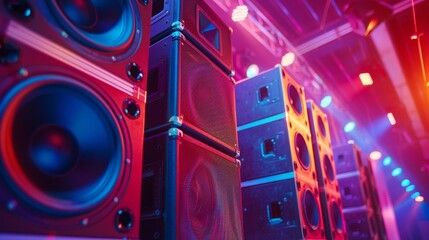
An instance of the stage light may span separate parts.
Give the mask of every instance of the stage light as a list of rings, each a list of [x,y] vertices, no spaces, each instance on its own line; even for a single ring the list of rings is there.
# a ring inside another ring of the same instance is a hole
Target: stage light
[[[390,111],[387,115],[387,117],[391,125],[395,125],[396,124],[396,120],[392,113]]]
[[[386,166],[390,165],[392,161],[391,157],[386,157],[385,159],[384,157],[383,164],[385,166]]]
[[[410,192],[414,190],[415,189],[415,185],[410,185],[406,187],[406,192]]]
[[[414,199],[418,197],[419,195],[420,197],[420,193],[418,192],[414,192],[411,196],[412,199]]]
[[[328,95],[326,96],[321,100],[320,105],[323,108],[327,108],[332,102],[332,97]]]
[[[371,160],[376,161],[380,159],[382,155],[381,152],[377,151],[372,151],[374,152],[371,152],[369,156]]]
[[[399,168],[395,168],[392,172],[392,174],[391,172],[392,176],[396,177],[397,176],[401,174],[402,172],[402,168],[398,167]]]
[[[359,73],[359,77],[361,81],[361,82],[364,86],[368,86],[373,84],[373,81],[371,75],[368,73],[361,73],[360,75]]]
[[[410,185],[410,180],[408,179],[404,179],[403,181],[402,179],[401,185],[402,187],[406,187]]]
[[[295,54],[291,52],[286,53],[282,58],[281,61],[281,65],[286,67],[287,66],[291,65],[294,62],[295,58]]]
[[[234,22],[238,22],[242,21],[246,19],[248,14],[248,9],[246,5],[239,5],[233,10],[232,15],[232,19]]]
[[[344,126],[344,130],[347,134],[348,133],[354,130],[355,126],[356,126],[355,122],[349,122]]]
[[[414,199],[416,202],[420,202],[424,201],[424,197],[422,196],[418,196]]]
[[[258,65],[254,64],[252,64],[247,68],[246,73],[247,78],[250,78],[258,75],[259,73],[259,69]]]

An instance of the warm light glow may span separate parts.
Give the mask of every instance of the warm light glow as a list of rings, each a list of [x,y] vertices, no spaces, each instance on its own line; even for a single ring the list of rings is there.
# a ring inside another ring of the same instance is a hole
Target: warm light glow
[[[248,9],[246,5],[239,5],[233,10],[232,15],[232,20],[235,22],[239,22],[245,20],[248,14]]]
[[[416,192],[412,194],[411,197],[413,199],[418,198],[416,197],[420,196],[420,193],[418,192]]]
[[[391,112],[390,111],[387,115],[387,117],[391,125],[395,125],[396,123],[396,122],[395,118]]]
[[[410,185],[410,180],[408,179],[404,179],[403,181],[402,179],[401,185],[402,187],[406,187]]]
[[[391,157],[386,157],[383,161],[383,165],[386,166],[390,165],[392,161]]]
[[[291,65],[294,62],[295,58],[295,54],[291,52],[286,53],[282,58],[281,61],[281,65],[286,67],[287,66]]]
[[[410,186],[406,187],[406,191],[409,192],[413,191],[415,189],[415,185],[408,185]]]
[[[422,196],[417,196],[415,199],[416,202],[420,202],[424,201],[424,197]]]
[[[377,151],[372,151],[374,152],[371,152],[369,156],[371,160],[376,161],[380,159],[382,155],[381,152]]]
[[[326,96],[321,100],[320,105],[323,108],[327,108],[332,102],[332,97],[328,95]]]
[[[354,130],[354,129],[356,125],[354,122],[349,122],[344,126],[344,130],[347,134],[348,133]]]
[[[392,172],[392,176],[396,177],[397,176],[401,174],[402,173],[402,169],[398,167],[399,168],[395,168]]]
[[[247,78],[250,78],[258,75],[259,73],[259,69],[258,65],[254,64],[252,64],[247,68],[246,73]]]
[[[361,82],[364,86],[368,86],[373,84],[373,81],[371,75],[368,73],[361,73],[360,75],[359,73],[359,77],[361,81]]]

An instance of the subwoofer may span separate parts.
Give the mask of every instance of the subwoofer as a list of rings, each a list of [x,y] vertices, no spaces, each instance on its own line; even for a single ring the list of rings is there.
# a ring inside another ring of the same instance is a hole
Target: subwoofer
[[[0,54],[0,168],[1,175],[0,188],[0,214],[5,221],[0,222],[0,238],[15,235],[36,237],[41,236],[60,236],[138,239],[140,220],[140,198],[143,146],[147,64],[151,2],[113,1],[111,6],[97,1],[3,1],[0,7],[0,33],[3,37]]]
[[[176,32],[150,46],[150,59],[148,83],[148,97],[146,127],[146,134],[151,135],[167,130],[173,126],[179,128],[188,134],[228,154],[235,156],[237,152],[237,138],[234,93],[234,83],[230,77],[223,72],[212,61],[190,42],[186,40],[180,32]]]
[[[171,128],[168,132],[164,132],[157,135],[146,137],[144,158],[145,162],[143,177],[142,198],[142,239],[243,239],[241,207],[240,170],[238,161],[232,157],[225,154],[212,147],[193,138],[176,128]]]
[[[226,25],[223,21],[210,7],[204,0],[154,0],[153,5],[151,24],[151,44],[161,40],[175,31],[179,31],[208,57],[221,69],[228,74],[232,74],[232,56],[231,39],[232,31],[230,27]]]
[[[312,139],[312,144],[314,152],[314,157],[320,194],[324,224],[326,229],[326,235],[327,239],[347,239],[344,217],[342,211],[342,203],[338,185],[338,181],[336,175],[336,170],[331,143],[331,141],[327,116],[312,100],[307,100],[307,107],[310,126]]]

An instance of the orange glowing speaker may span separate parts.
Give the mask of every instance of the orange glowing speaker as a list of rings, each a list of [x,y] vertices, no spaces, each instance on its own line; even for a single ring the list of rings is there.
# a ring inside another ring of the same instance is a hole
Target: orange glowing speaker
[[[6,1],[0,7],[0,89],[0,217],[0,238],[23,237],[62,236],[134,239],[139,237],[141,184],[147,73],[151,1],[110,1],[108,5],[101,1]]]
[[[307,108],[311,132],[315,163],[320,194],[324,222],[326,230],[326,235],[328,239],[346,239],[347,237],[344,217],[342,211],[342,203],[336,174],[336,170],[331,141],[327,116],[312,100],[307,100]]]

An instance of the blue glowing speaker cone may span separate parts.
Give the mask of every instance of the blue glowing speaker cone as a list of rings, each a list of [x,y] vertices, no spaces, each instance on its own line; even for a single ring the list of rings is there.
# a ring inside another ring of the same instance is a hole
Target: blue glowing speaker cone
[[[11,141],[6,150],[9,156],[7,161],[3,161],[10,183],[21,197],[36,208],[57,215],[70,215],[81,214],[95,208],[104,202],[112,193],[120,180],[124,162],[122,149],[123,139],[120,128],[107,102],[93,90],[77,81],[66,77],[55,75],[46,75],[32,78],[27,81],[17,85],[5,97],[0,103],[0,110],[3,120],[0,129]]]

